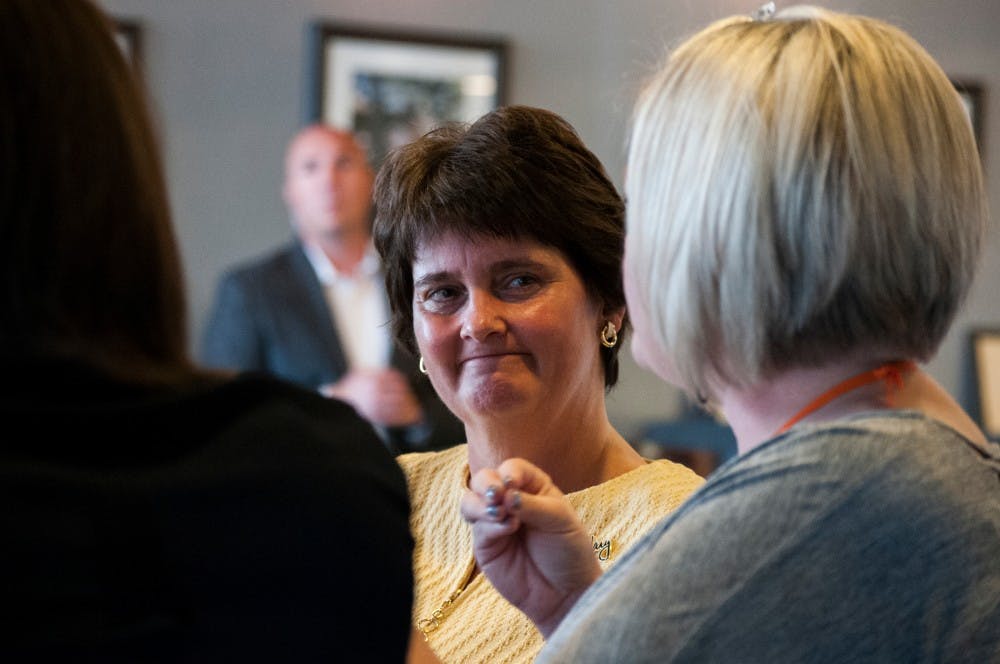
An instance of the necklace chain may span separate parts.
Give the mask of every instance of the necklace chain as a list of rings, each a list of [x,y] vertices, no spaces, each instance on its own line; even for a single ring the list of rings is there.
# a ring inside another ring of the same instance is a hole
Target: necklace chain
[[[452,607],[470,583],[475,570],[475,561],[470,563],[463,579],[456,590],[452,592],[439,608],[432,613],[430,618],[421,619],[417,623],[417,627],[424,636],[425,641],[429,641],[429,635],[439,628],[444,619],[448,616]]]

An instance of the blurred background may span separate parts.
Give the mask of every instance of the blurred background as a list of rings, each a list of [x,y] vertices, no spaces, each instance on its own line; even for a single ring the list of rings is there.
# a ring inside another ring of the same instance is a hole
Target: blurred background
[[[315,21],[340,22],[390,30],[492,35],[507,42],[506,102],[546,107],[570,120],[621,187],[630,108],[637,88],[668,46],[714,19],[755,11],[759,2],[712,0],[298,0],[98,0],[111,16],[138,26],[140,68],[151,99],[163,147],[172,207],[187,277],[192,344],[200,337],[219,274],[233,263],[260,254],[291,237],[280,192],[285,144],[307,116],[312,66],[307,32]],[[982,90],[982,150],[992,210],[1000,210],[1000,119],[994,93],[1000,88],[1000,0],[830,0],[821,6],[883,18],[900,26],[923,44],[953,79],[976,83]],[[937,357],[929,365],[930,372],[954,394],[968,394],[967,338],[972,329],[1000,327],[996,293],[1000,290],[1000,246],[992,229],[978,278],[967,305]],[[679,393],[636,366],[626,351],[621,382],[608,400],[612,423],[633,442],[640,445],[651,429],[684,415],[686,402]]]

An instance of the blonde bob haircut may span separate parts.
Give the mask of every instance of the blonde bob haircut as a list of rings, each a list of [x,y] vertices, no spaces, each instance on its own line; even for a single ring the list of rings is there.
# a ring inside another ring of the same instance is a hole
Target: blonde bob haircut
[[[714,383],[750,386],[779,370],[828,364],[849,354],[924,360],[934,354],[962,302],[972,280],[987,217],[980,163],[968,117],[953,85],[924,49],[900,30],[878,20],[795,6],[766,21],[735,17],[714,23],[679,46],[644,88],[635,108],[628,160],[626,266],[635,293],[651,327],[648,334],[679,383],[690,392],[712,397]]]

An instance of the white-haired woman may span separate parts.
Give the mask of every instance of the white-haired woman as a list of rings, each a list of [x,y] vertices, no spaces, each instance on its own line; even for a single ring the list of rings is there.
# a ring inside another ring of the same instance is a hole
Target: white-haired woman
[[[1000,452],[919,364],[934,355],[971,283],[987,216],[979,160],[967,116],[947,77],[924,50],[902,31],[876,20],[804,7],[717,22],[679,46],[647,86],[637,105],[629,157],[626,290],[635,329],[634,354],[666,380],[707,398],[727,415],[741,452],[602,578],[586,551],[587,540],[547,475],[522,460],[509,460],[474,477],[462,511],[474,525],[477,560],[494,585],[551,637],[538,661],[852,661],[1000,661]]]

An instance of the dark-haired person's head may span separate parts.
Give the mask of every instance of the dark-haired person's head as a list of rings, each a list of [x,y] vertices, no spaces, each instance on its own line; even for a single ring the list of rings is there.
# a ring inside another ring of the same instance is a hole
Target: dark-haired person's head
[[[598,340],[610,321],[620,343],[629,329],[620,269],[624,244],[624,203],[597,157],[583,143],[574,128],[557,114],[543,109],[511,105],[492,111],[470,125],[444,126],[390,153],[381,167],[375,183],[375,241],[385,265],[394,334],[403,345],[420,353],[414,334],[414,263],[421,249],[450,236],[472,246],[489,239],[541,246],[556,253],[583,285],[597,315],[591,331],[565,330],[566,345],[593,349],[603,369],[602,381],[609,388],[617,382],[619,343],[604,346]]]
[[[187,368],[185,306],[177,247],[173,235],[159,153],[144,99],[135,76],[115,40],[110,20],[89,1],[4,0],[0,5],[0,159],[0,346],[10,355],[74,357],[121,376],[137,380],[172,375]]]

